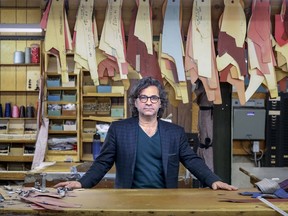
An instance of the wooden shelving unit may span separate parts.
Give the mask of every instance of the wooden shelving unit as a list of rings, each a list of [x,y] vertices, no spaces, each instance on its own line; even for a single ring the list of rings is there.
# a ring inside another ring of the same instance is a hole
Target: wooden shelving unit
[[[42,42],[40,39],[33,40],[33,34],[27,35],[31,39],[19,39],[17,34],[13,33],[1,33],[0,36],[5,36],[5,39],[0,40],[0,103],[2,106],[3,116],[0,117],[0,180],[23,180],[27,171],[31,168],[37,135],[38,126],[37,111],[36,113],[39,94],[37,87],[37,82],[42,73],[42,64],[41,51],[39,53],[39,63],[14,64],[14,51],[24,51],[26,47],[31,47],[35,44],[39,45],[41,50]],[[41,16],[41,12],[40,8],[27,9],[21,8],[9,8],[0,8],[1,18],[1,23],[39,23]],[[14,105],[18,107],[23,106],[27,109],[29,105],[34,108],[34,117],[30,118],[19,118],[5,117],[5,105],[9,103],[12,109]]]
[[[101,141],[103,142],[105,138],[105,134],[96,129],[96,124],[106,124],[110,125],[113,121],[117,121],[123,119],[127,117],[127,93],[122,81],[115,82],[109,79],[108,83],[101,85],[97,87],[93,85],[93,82],[90,76],[90,72],[86,70],[82,70],[81,73],[81,161],[93,161],[93,154],[92,149],[93,137],[96,132],[101,135]],[[111,92],[104,92],[102,87],[107,90]]]
[[[70,54],[67,57],[69,83],[63,83],[61,79],[61,74],[57,73],[57,64],[56,57],[49,53],[45,53],[45,86],[44,90],[45,94],[45,115],[49,120],[48,140],[47,151],[45,157],[45,161],[54,161],[59,162],[70,161],[76,162],[80,161],[80,109],[79,105],[80,101],[79,90],[80,86],[79,75],[74,73],[74,56]],[[72,109],[66,109],[67,107]]]
[[[41,47],[41,41],[35,40],[22,40],[18,41],[8,40],[0,40],[0,103],[2,106],[2,110],[3,116],[0,117],[0,180],[23,180],[24,178],[25,172],[30,170],[33,159],[38,130],[37,107],[39,94],[38,81],[42,73],[41,64],[42,66],[41,53],[39,53],[40,63],[16,64],[13,63],[13,52],[17,50],[23,50],[27,47],[37,44]],[[10,104],[12,113],[13,106],[17,106],[19,110],[21,106],[25,106],[25,117],[18,117],[14,118],[5,115],[6,104]],[[32,110],[32,117],[27,117],[27,109],[29,105]]]

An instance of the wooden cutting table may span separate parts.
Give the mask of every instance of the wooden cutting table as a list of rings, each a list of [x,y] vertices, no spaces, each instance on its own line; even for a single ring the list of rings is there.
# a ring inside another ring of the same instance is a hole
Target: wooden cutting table
[[[241,203],[219,202],[224,199],[248,199],[238,194],[239,191],[224,191],[220,190],[214,191],[205,187],[205,189],[158,189],[152,190],[142,189],[138,190],[134,189],[97,189],[75,190],[73,192],[77,197],[66,197],[61,200],[70,203],[81,204],[81,208],[67,208],[63,211],[41,210],[32,210],[28,204],[17,200],[13,200],[9,203],[2,202],[3,207],[0,210],[0,215],[70,215],[79,215],[83,216],[90,215],[107,215],[111,216],[115,215],[119,216],[136,215],[208,215],[255,215],[280,215],[261,202],[253,203]],[[280,202],[273,203],[286,212],[288,211],[288,203]],[[242,191],[255,191],[255,189],[241,190]],[[56,189],[48,188],[51,192]],[[248,197],[250,199],[255,199]]]

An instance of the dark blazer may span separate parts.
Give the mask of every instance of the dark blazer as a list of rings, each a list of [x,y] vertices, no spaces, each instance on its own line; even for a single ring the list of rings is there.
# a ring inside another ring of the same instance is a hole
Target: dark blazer
[[[89,188],[95,186],[111,168],[115,161],[116,171],[115,188],[131,188],[132,186],[136,157],[138,134],[139,129],[138,118],[133,117],[127,119],[114,122],[111,124],[101,150],[100,154],[93,163],[92,165],[82,178],[79,180],[83,188]],[[162,160],[165,178],[165,182],[166,188],[177,188],[178,184],[179,162],[180,162],[199,180],[203,183],[211,187],[212,183],[221,179],[209,169],[204,162],[191,148],[188,143],[187,137],[183,128],[175,124],[160,120],[159,119],[158,126],[161,140],[162,152]]]

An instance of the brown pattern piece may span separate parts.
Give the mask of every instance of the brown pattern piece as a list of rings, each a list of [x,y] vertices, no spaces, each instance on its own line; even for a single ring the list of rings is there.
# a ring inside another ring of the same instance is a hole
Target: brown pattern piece
[[[162,82],[162,79],[160,67],[158,62],[156,53],[154,49],[153,50],[153,55],[148,54],[147,48],[145,44],[145,43],[138,39],[134,34],[136,17],[137,15],[138,8],[139,7],[135,6],[132,13],[131,23],[129,31],[129,34],[127,46],[127,57],[126,59],[134,69],[136,69],[137,61],[138,61],[136,56],[139,56],[140,60],[140,71],[138,71],[142,76],[143,77],[150,76]]]
[[[218,41],[218,53],[220,57],[226,53],[227,53],[238,63],[240,70],[241,75],[244,76],[247,74],[247,68],[245,62],[245,51],[244,47],[237,47],[236,45],[235,38],[232,37],[225,32],[219,32]]]

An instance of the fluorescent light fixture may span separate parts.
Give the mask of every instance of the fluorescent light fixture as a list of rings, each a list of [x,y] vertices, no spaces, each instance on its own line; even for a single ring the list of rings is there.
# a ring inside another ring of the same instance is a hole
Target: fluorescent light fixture
[[[42,32],[42,30],[40,26],[40,24],[0,24],[0,32],[21,32],[25,33],[30,32],[38,32],[38,33]]]

